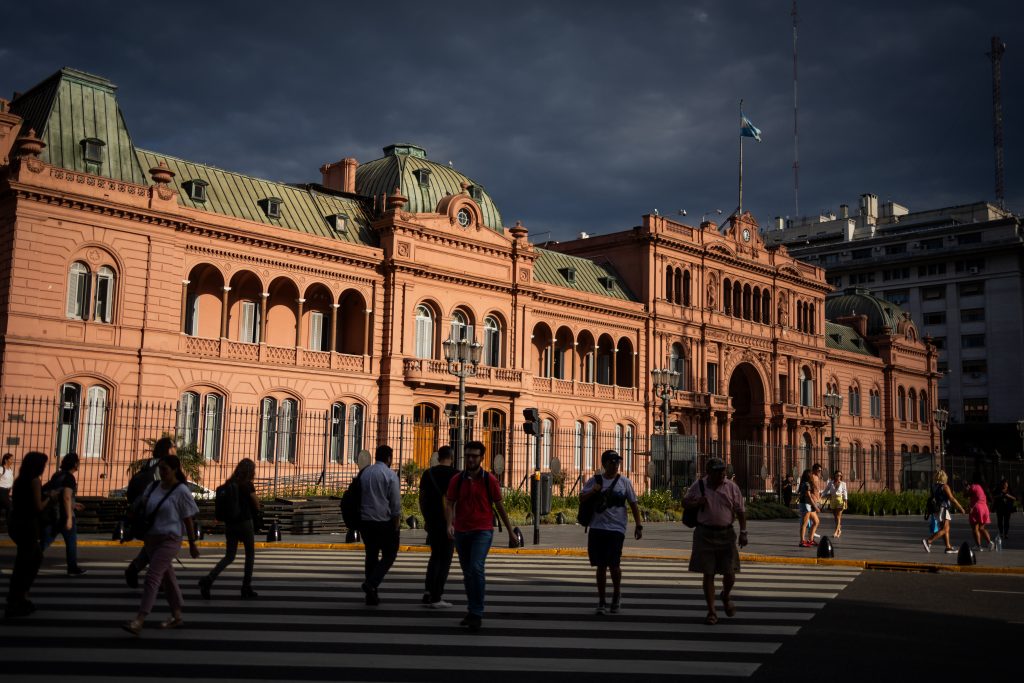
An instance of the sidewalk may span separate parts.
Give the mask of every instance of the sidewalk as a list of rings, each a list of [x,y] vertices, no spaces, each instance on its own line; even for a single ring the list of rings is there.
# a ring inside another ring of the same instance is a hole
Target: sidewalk
[[[807,563],[838,564],[887,569],[899,569],[923,571],[973,571],[1024,574],[1024,529],[1021,525],[1023,517],[1015,516],[1011,523],[1011,537],[1005,541],[1003,552],[977,552],[977,565],[969,568],[957,567],[955,555],[944,555],[941,541],[936,542],[932,553],[926,553],[920,541],[926,535],[926,525],[919,515],[878,517],[850,516],[844,517],[842,537],[831,539],[832,519],[824,520],[818,532],[832,540],[835,557],[832,561],[816,560],[817,549],[798,547],[799,529],[797,520],[750,521],[748,527],[750,544],[740,553],[744,562]],[[689,558],[692,531],[677,523],[645,523],[643,540],[634,541],[630,527],[624,550],[624,557],[682,560]],[[540,544],[533,545],[533,527],[521,528],[526,544],[522,549],[508,550],[506,534],[495,531],[494,552],[536,553],[585,556],[587,538],[582,528],[575,525],[543,525],[540,530]],[[263,547],[321,548],[330,547],[351,548],[360,547],[345,543],[341,534],[284,535],[281,542],[257,544]],[[405,528],[402,532],[403,552],[427,551],[425,531]],[[972,537],[965,516],[957,515],[953,519],[952,538],[955,548]],[[120,545],[105,535],[81,535],[78,543],[90,546]],[[208,535],[201,545],[222,545],[222,536]],[[7,541],[0,545],[14,545]]]

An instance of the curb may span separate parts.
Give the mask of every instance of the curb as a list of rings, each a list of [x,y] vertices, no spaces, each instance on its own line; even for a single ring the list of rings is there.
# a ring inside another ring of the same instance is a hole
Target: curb
[[[750,563],[852,567],[865,570],[931,573],[995,574],[1024,576],[1024,567],[963,566],[927,563],[877,560],[851,560],[778,556],[740,553],[740,561]],[[506,555],[575,557],[587,557],[587,549],[582,547],[562,548],[508,548],[492,547],[489,554]],[[274,549],[362,551],[364,547],[362,543],[319,543],[255,542],[254,547],[260,549]],[[636,552],[624,551],[622,557],[628,559],[684,562],[689,560],[689,553],[667,549],[652,549],[648,552]],[[142,547],[142,541],[133,541],[123,543],[116,541],[80,540],[77,544],[81,547]],[[399,552],[429,553],[429,546],[419,545],[399,545]],[[227,544],[222,541],[200,541],[196,544],[201,548],[224,548]],[[12,541],[0,541],[0,548],[16,547]],[[62,542],[58,541],[53,546],[61,546]]]

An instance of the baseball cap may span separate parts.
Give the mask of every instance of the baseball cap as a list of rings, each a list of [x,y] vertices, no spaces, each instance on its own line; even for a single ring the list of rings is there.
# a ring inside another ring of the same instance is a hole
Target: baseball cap
[[[610,462],[621,462],[622,458],[618,452],[614,450],[607,450],[602,453],[601,457],[601,461],[602,465],[606,464]]]
[[[726,463],[721,458],[713,457],[708,460],[707,465],[707,469],[709,472],[716,471],[725,470],[727,467]]]

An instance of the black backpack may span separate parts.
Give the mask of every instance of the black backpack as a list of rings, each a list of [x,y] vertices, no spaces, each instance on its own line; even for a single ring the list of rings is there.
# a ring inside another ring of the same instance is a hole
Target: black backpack
[[[621,475],[616,475],[611,485],[596,494],[591,496],[586,500],[581,502],[577,514],[577,522],[586,528],[589,527],[596,513],[604,511],[608,505],[608,496],[609,492],[613,491]],[[595,480],[602,475],[595,475]]]
[[[43,494],[48,494],[53,491],[60,491],[60,495],[48,499],[46,506],[42,512],[40,521],[44,527],[50,527],[55,531],[61,528],[66,521],[66,514],[63,493],[65,477],[65,471],[57,471],[42,488]]]
[[[131,477],[127,486],[125,495],[129,505],[133,504],[139,497],[145,493],[148,488],[155,480],[157,460],[149,460],[136,474]]]
[[[242,512],[239,488],[237,482],[230,481],[216,488],[215,499],[215,513],[216,519],[226,523],[237,521],[242,516]]]
[[[361,501],[362,497],[361,486],[361,472],[355,476],[343,495],[341,499],[340,506],[342,518],[347,529],[354,530],[358,530],[361,524]]]

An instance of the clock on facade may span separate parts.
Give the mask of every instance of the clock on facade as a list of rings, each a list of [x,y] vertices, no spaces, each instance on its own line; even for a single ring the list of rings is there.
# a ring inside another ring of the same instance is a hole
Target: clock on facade
[[[742,232],[742,237],[744,241],[749,242],[751,234],[749,229],[744,229]]]
[[[469,212],[465,209],[460,209],[457,214],[457,219],[460,225],[465,228],[470,224],[470,216]]]

